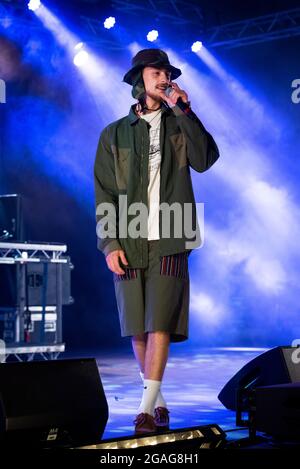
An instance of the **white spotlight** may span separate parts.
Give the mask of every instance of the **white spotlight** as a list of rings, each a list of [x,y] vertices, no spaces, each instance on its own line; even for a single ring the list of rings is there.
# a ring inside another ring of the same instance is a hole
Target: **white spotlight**
[[[31,11],[36,11],[41,5],[41,4],[40,0],[30,0],[28,4],[28,9],[33,10]]]
[[[73,62],[77,67],[81,67],[86,64],[89,57],[89,53],[82,49],[78,51],[74,57]]]
[[[147,39],[149,42],[153,42],[157,39],[159,34],[157,30],[151,30],[147,35]]]
[[[197,52],[201,50],[199,49],[201,49],[203,44],[202,43],[201,41],[197,41],[193,43],[191,47],[191,49],[193,52]]]
[[[84,47],[84,43],[83,42],[79,42],[79,44],[78,42],[74,48],[76,50],[80,50]]]
[[[116,21],[114,17],[109,17],[107,18],[106,18],[103,24],[106,29],[110,29],[110,28],[114,27]]]

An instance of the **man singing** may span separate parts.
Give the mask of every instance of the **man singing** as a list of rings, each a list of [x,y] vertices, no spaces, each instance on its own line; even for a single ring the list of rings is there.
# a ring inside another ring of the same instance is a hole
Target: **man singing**
[[[160,49],[145,49],[138,52],[132,61],[132,66],[122,80],[132,86],[132,95],[138,102],[131,107],[128,115],[107,126],[101,133],[95,163],[95,190],[96,198],[98,247],[105,255],[107,266],[113,273],[122,336],[130,336],[144,386],[142,398],[134,421],[136,433],[152,433],[169,428],[169,409],[160,389],[168,357],[170,342],[179,342],[188,339],[189,299],[189,282],[188,257],[193,247],[198,247],[196,207],[189,168],[201,173],[210,168],[220,156],[215,141],[191,109],[187,93],[174,82],[181,74],[181,70],[170,64],[167,54]],[[148,215],[140,218],[137,224],[134,218],[138,210],[144,212]],[[189,206],[188,217],[183,216]]]

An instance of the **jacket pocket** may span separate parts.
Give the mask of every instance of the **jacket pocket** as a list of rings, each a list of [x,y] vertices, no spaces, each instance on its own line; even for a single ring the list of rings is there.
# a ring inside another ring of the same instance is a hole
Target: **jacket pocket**
[[[188,279],[188,252],[179,253],[162,257],[160,263],[160,275],[175,277],[183,279]]]
[[[187,165],[187,146],[186,139],[183,133],[179,133],[170,136],[171,145],[176,157],[178,164],[179,169]]]
[[[128,179],[129,160],[130,156],[130,148],[119,148],[117,149],[115,145],[112,145],[112,152],[114,156],[115,173],[116,179],[116,183],[119,191],[124,191],[127,189]]]
[[[125,272],[124,274],[117,274],[113,273],[113,275],[114,281],[118,282],[119,281],[129,280],[133,280],[137,279],[138,274],[137,273],[137,269],[135,268],[124,268]]]

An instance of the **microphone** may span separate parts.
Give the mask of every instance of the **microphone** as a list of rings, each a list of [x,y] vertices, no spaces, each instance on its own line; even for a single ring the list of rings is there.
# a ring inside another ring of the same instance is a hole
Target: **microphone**
[[[180,109],[187,117],[193,121],[197,122],[202,128],[204,126],[196,115],[192,110],[190,106],[190,102],[186,103],[183,101],[181,97],[180,96],[177,100],[176,104]],[[173,89],[171,86],[168,86],[165,91],[165,94],[169,97]]]
[[[185,113],[191,112],[190,111],[190,104],[183,101],[181,97],[180,96],[177,100],[176,105]],[[169,97],[172,92],[174,89],[170,86],[168,86],[165,91],[165,94]]]

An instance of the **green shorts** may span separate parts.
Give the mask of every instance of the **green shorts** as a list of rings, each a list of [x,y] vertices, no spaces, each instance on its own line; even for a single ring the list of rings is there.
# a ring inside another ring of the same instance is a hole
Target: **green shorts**
[[[125,274],[121,275],[114,274],[114,284],[119,316],[122,337],[136,335],[148,332],[161,331],[170,332],[170,342],[178,342],[186,340],[188,336],[189,302],[189,282],[188,259],[189,252],[159,257],[159,240],[148,241],[148,254],[149,258],[148,267],[144,269],[125,268]]]

